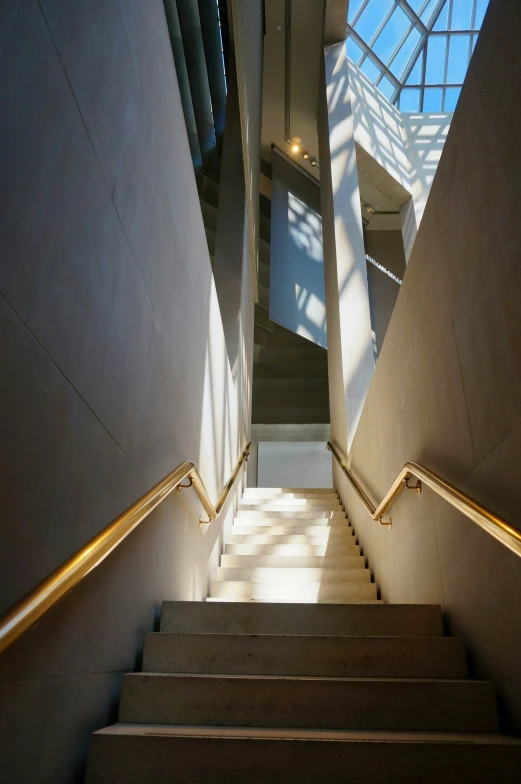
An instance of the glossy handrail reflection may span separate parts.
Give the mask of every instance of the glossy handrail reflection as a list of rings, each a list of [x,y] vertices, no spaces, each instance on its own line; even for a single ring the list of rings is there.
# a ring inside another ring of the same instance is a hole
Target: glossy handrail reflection
[[[382,517],[390,508],[397,497],[404,488],[413,489],[419,494],[424,484],[454,507],[521,558],[521,532],[512,526],[506,521],[429,469],[415,462],[406,463],[378,506],[373,503],[345,462],[336,446],[328,441],[327,448],[333,455],[373,520],[391,528],[393,521],[383,522]],[[416,485],[410,486],[407,481],[414,476],[418,481]]]
[[[71,557],[62,564],[3,615],[0,621],[0,653],[4,650],[34,624],[58,601],[104,560],[175,488],[190,487],[194,488],[209,519],[200,523],[209,522],[216,517],[224,506],[243,463],[248,460],[252,443],[248,443],[243,450],[239,459],[215,506],[212,502],[194,463],[187,460],[178,466]],[[189,479],[189,485],[180,485],[185,478]]]

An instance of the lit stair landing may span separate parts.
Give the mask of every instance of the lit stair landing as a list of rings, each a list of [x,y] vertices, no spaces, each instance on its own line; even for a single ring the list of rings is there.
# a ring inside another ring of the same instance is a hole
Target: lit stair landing
[[[208,601],[233,601],[345,603],[378,601],[376,587],[361,555],[355,537],[335,490],[312,490],[275,488],[246,489],[238,510],[216,577],[212,582]]]
[[[444,637],[440,607],[425,605],[391,605],[377,601],[375,587],[345,515],[334,491],[246,490],[207,602],[164,602],[159,632],[146,634],[142,673],[124,674],[118,723],[93,734],[87,768],[86,784],[267,784],[302,784],[360,782],[367,784],[454,784],[469,780],[476,784],[512,784],[520,781],[521,741],[500,734],[495,696],[491,683],[468,679],[464,647],[459,639]]]

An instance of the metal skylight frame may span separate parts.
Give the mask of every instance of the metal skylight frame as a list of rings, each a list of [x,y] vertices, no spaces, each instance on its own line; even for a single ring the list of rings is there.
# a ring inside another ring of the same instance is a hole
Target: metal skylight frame
[[[461,83],[447,83],[447,74],[450,43],[453,36],[469,35],[469,51],[467,61],[467,68],[471,57],[475,40],[479,30],[476,26],[476,17],[479,0],[469,0],[472,4],[470,17],[471,28],[467,30],[451,30],[453,4],[454,0],[440,0],[434,5],[426,25],[420,17],[429,7],[431,0],[424,0],[416,13],[410,5],[410,0],[393,0],[391,7],[383,16],[370,41],[366,42],[354,28],[370,4],[371,0],[362,0],[359,8],[348,24],[348,35],[363,53],[356,63],[361,68],[368,59],[381,73],[373,83],[378,87],[386,77],[395,89],[389,99],[392,104],[397,104],[404,88],[419,89],[419,111],[423,109],[425,97],[425,87],[442,89],[442,107],[446,104],[447,88],[461,88]],[[385,62],[376,54],[373,48],[382,32],[398,8],[409,18],[410,23]],[[443,74],[443,83],[425,85],[427,61],[427,48],[429,37],[438,35],[447,36]],[[421,35],[413,50],[399,79],[391,70],[392,64],[409,36],[413,34],[415,29]],[[406,84],[409,78],[421,57],[421,77],[416,84]],[[446,29],[438,30],[433,29],[444,10],[448,5],[448,15]]]

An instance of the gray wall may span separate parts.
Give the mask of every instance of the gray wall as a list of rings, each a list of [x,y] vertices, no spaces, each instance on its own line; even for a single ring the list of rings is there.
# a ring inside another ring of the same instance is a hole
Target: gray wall
[[[332,480],[331,453],[327,452],[325,448],[326,444],[317,442],[259,442],[258,447],[258,487],[317,488],[332,488]]]
[[[370,298],[371,318],[375,341],[376,355],[380,354],[389,323],[400,288],[398,283],[371,263],[367,261],[367,272]],[[400,279],[403,279],[406,267],[403,240],[401,231],[370,231],[365,232],[365,245],[366,253]]]
[[[521,502],[521,325],[519,308],[521,285],[521,226],[517,212],[521,190],[521,55],[518,32],[521,27],[521,5],[515,0],[491,0],[482,30],[448,137],[350,454],[350,465],[373,497],[379,501],[407,460],[422,462],[519,527]],[[404,492],[392,510],[392,532],[371,521],[336,468],[335,478],[385,601],[442,603],[450,633],[461,636],[468,648],[473,675],[495,679],[505,728],[521,732],[521,560],[426,489],[421,497]]]
[[[195,459],[212,497],[217,497],[247,437],[249,389],[236,389],[230,369],[163,8],[162,0],[97,0],[88,4],[66,0],[3,0],[0,12],[0,287],[1,355],[0,416],[2,436],[0,551],[0,610],[6,609],[180,461]],[[144,634],[155,625],[162,599],[204,599],[224,534],[222,517],[202,535],[197,524],[201,510],[194,494],[186,491],[167,500],[89,578],[0,659],[0,704],[3,774],[8,781],[39,783],[80,781],[89,732],[115,719],[121,673],[138,665]]]
[[[270,291],[270,318],[274,321],[327,349],[325,298],[320,186],[313,182],[274,150],[272,160]]]

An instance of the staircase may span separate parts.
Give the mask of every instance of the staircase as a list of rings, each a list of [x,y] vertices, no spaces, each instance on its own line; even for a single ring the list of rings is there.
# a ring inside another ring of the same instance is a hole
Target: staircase
[[[272,489],[247,489],[232,527],[232,532],[210,590],[209,601],[318,602],[373,602],[377,600],[376,585],[372,582],[352,529],[349,525],[336,493],[332,490],[314,490],[300,491]]]
[[[333,490],[247,489],[206,602],[164,602],[159,632],[146,635],[142,672],[124,675],[118,723],[92,735],[86,784],[163,784],[208,782],[242,784],[336,782],[474,782],[485,784],[520,781],[521,741],[500,734],[495,696],[491,683],[469,680],[462,641],[444,636],[440,607],[427,605],[391,605],[380,602],[354,534]]]

